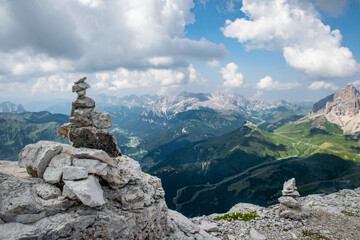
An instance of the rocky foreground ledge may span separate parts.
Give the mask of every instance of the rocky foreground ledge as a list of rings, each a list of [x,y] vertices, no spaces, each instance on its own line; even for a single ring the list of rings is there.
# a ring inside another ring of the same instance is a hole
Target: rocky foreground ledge
[[[27,145],[20,154],[19,166],[24,166],[33,177],[18,177],[0,172],[0,239],[135,239],[212,239],[210,235],[181,214],[174,211],[168,210],[164,198],[164,192],[159,179],[142,172],[138,163],[134,160],[123,155],[112,159],[102,150],[83,148],[75,148],[69,145],[45,141],[41,141],[36,144]],[[16,175],[25,173],[17,169],[9,162]],[[9,168],[4,168],[9,173]],[[4,160],[1,166],[5,166]]]
[[[1,162],[0,179],[0,239],[169,239],[305,239],[360,239],[360,188],[353,190],[344,190],[328,195],[311,195],[297,199],[298,203],[309,211],[309,216],[298,220],[280,216],[284,211],[284,206],[279,204],[266,208],[250,204],[240,203],[234,206],[228,213],[240,212],[244,213],[255,212],[258,216],[252,221],[239,221],[213,220],[224,214],[215,214],[189,219],[174,211],[168,210],[164,201],[162,188],[158,179],[140,171],[137,162],[122,155],[122,166],[123,172],[135,171],[140,178],[128,178],[129,182],[117,189],[110,187],[103,180],[99,181],[103,192],[105,203],[97,207],[88,206],[75,196],[70,197],[56,185],[50,184],[43,179],[25,177],[24,170],[14,166],[12,162]],[[23,177],[18,177],[2,173],[3,170]]]

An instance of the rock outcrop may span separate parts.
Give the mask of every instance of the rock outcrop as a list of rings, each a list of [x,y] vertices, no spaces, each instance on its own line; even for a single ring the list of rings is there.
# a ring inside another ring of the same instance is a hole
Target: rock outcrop
[[[289,218],[280,217],[281,204],[274,205],[267,208],[245,203],[240,203],[234,206],[228,213],[238,212],[247,213],[254,212],[259,216],[253,220],[249,221],[237,221],[215,220],[213,219],[224,214],[214,214],[207,216],[192,218],[192,222],[200,226],[212,226],[211,228],[205,227],[208,233],[217,239],[241,240],[260,239],[277,240],[281,239],[285,240],[292,239],[360,239],[360,188],[353,190],[346,189],[328,195],[322,194],[310,195],[296,199],[307,207],[310,213],[309,217],[296,220]]]
[[[164,192],[160,179],[142,172],[139,163],[129,157],[122,155],[112,135],[106,128],[111,126],[110,116],[106,113],[94,111],[95,103],[90,98],[86,98],[86,89],[90,87],[83,78],[76,82],[72,90],[78,93],[78,99],[74,101],[72,113],[70,117],[71,123],[61,127],[59,131],[63,136],[68,137],[72,145],[43,141],[25,146],[19,155],[19,166],[25,168],[32,178],[20,178],[5,174],[0,172],[0,239],[196,239],[211,239],[210,235],[179,213],[169,211],[164,200]],[[91,129],[94,135],[98,137],[101,144],[93,143],[92,135],[84,134],[84,129]]]
[[[85,77],[73,83],[72,91],[77,93],[77,98],[73,101],[71,113],[69,118],[71,123],[67,123],[61,126],[58,130],[58,137],[68,139],[72,145],[77,148],[81,147],[95,149],[101,149],[103,150],[112,157],[117,157],[122,155],[114,136],[108,129],[108,128],[112,127],[112,121],[110,116],[108,113],[94,110],[96,105],[94,100],[86,96],[86,90],[91,86],[86,82],[86,77]]]
[[[360,92],[352,85],[347,85],[342,89],[334,94],[328,96],[314,104],[312,111],[309,117],[317,117],[322,115],[326,117],[329,122],[339,125],[343,129],[346,134],[353,134],[360,131]]]

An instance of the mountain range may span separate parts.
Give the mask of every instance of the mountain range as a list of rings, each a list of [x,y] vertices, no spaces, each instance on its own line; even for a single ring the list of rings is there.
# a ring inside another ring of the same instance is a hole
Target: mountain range
[[[9,102],[4,102],[0,103],[0,113],[8,112],[9,113],[18,113],[27,112],[21,104],[16,104]]]
[[[61,126],[63,123],[68,122],[68,116],[60,114],[52,114],[46,111],[34,113],[30,112],[16,113],[0,113],[0,160],[7,160],[16,161],[18,155],[22,148],[28,144],[42,140],[61,141],[57,136],[57,128]]]
[[[145,171],[161,178],[168,206],[181,212],[188,216],[194,216],[216,212],[225,212],[236,203],[241,201],[267,206],[274,203],[280,195],[281,184],[288,178],[296,176],[300,191],[306,194],[323,192],[330,193],[342,188],[353,188],[360,184],[359,152],[360,148],[356,135],[357,118],[359,110],[359,92],[352,86],[347,86],[343,89],[321,100],[313,105],[312,109],[307,106],[291,104],[284,101],[271,102],[256,98],[249,98],[237,95],[224,95],[220,93],[182,93],[177,96],[164,97],[147,95],[141,96],[132,95],[122,98],[98,96],[96,108],[110,113],[113,121],[113,132],[123,153],[137,160]],[[15,160],[17,153],[25,144],[41,140],[49,140],[60,141],[49,136],[56,136],[56,128],[69,119],[66,115],[42,112],[38,113],[0,113],[0,158]]]

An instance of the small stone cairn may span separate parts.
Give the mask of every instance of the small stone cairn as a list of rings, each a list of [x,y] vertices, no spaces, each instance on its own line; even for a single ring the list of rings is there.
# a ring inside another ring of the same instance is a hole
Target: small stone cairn
[[[294,220],[300,220],[305,218],[309,216],[309,214],[308,210],[304,207],[303,207],[298,198],[300,195],[297,189],[296,185],[295,178],[292,178],[284,183],[283,189],[282,191],[282,195],[283,196],[278,199],[280,203],[280,211],[279,213],[280,217],[293,219]]]
[[[92,98],[86,97],[86,89],[90,88],[90,85],[84,81],[86,81],[86,77],[85,77],[75,82],[72,88],[72,92],[76,92],[78,96],[73,102],[70,118],[69,117],[71,123],[67,123],[61,126],[58,130],[58,137],[68,139],[71,145],[76,148],[82,147],[96,149],[102,149],[112,157],[122,156],[114,135],[107,129],[112,127],[112,121],[109,113],[94,110],[95,106],[95,102]]]

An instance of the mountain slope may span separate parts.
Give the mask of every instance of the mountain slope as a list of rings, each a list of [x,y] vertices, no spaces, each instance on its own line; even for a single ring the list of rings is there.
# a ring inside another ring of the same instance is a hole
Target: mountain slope
[[[214,93],[210,94],[202,93],[190,93],[184,92],[176,96],[159,97],[157,96],[137,96],[133,95],[122,98],[104,98],[100,101],[99,108],[110,113],[112,117],[114,126],[113,131],[123,152],[131,156],[140,162],[143,168],[146,168],[165,159],[172,152],[190,143],[221,135],[239,128],[242,124],[244,120],[249,120],[257,124],[265,123],[268,119],[270,123],[265,127],[268,129],[280,126],[291,120],[297,119],[303,116],[307,112],[302,108],[282,101],[275,103],[256,98],[249,98],[238,95],[224,95],[220,93]]]
[[[5,160],[17,160],[17,155],[25,145],[42,140],[62,141],[56,137],[57,129],[59,126],[68,121],[68,116],[60,114],[52,114],[48,112],[39,112],[35,113],[27,112],[18,114],[8,113],[0,113],[0,159]]]
[[[271,191],[274,184],[277,190],[284,180],[294,174],[302,179],[304,185],[310,185],[318,180],[324,183],[309,188],[307,193],[326,190],[325,184],[348,176],[352,174],[359,174],[360,170],[356,162],[360,162],[360,158],[355,151],[359,146],[358,142],[344,136],[341,129],[336,125],[320,119],[316,119],[288,124],[274,131],[274,133],[265,132],[248,122],[242,127],[230,133],[217,137],[188,145],[170,154],[167,158],[150,169],[149,172],[161,178],[166,194],[166,199],[169,207],[176,209],[189,216],[208,214],[215,211],[222,212],[226,211],[236,202],[242,201],[265,205],[271,204],[279,193]],[[357,175],[349,185],[360,182]],[[325,172],[317,176],[315,172]],[[329,160],[329,165],[322,164]],[[256,184],[252,187],[248,188],[251,184]],[[236,190],[236,195],[231,191]]]
[[[0,112],[2,113],[6,112],[11,113],[20,113],[25,112],[25,111],[24,107],[20,104],[16,104],[9,102],[3,102],[1,103],[0,104]]]

